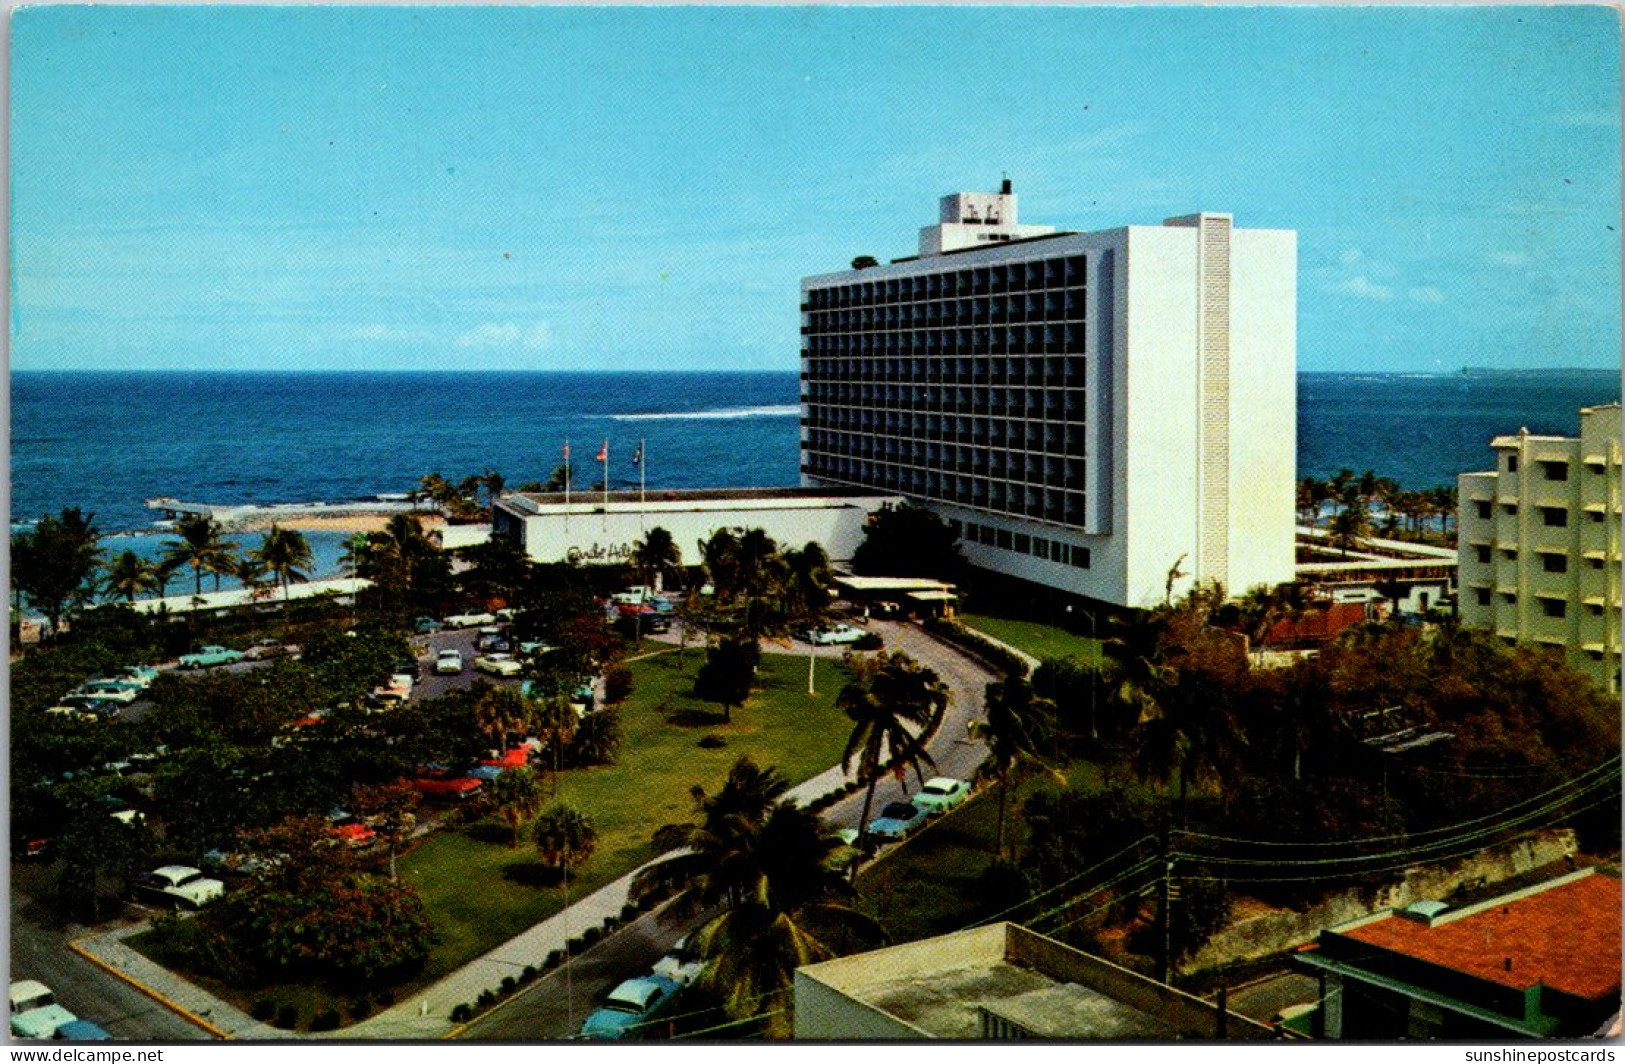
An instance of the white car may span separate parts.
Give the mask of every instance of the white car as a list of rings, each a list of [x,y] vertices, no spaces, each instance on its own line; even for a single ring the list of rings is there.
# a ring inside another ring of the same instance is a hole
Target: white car
[[[441,650],[435,659],[434,670],[437,675],[456,675],[461,674],[464,668],[464,660],[461,652],[455,649]]]
[[[493,675],[505,677],[518,676],[522,670],[522,664],[510,653],[488,653],[475,658],[472,665],[476,670]]]
[[[70,695],[81,695],[127,705],[137,701],[142,690],[132,681],[104,680],[90,680],[74,690]]]
[[[809,630],[803,634],[802,639],[814,645],[836,645],[856,643],[866,634],[863,630],[849,625],[842,624],[831,627],[822,627]]]
[[[937,815],[952,808],[964,800],[970,793],[970,783],[964,780],[944,777],[935,777],[926,781],[922,788],[911,800],[916,807],[926,810],[928,815]]]
[[[682,986],[689,986],[698,978],[705,968],[707,962],[695,954],[689,947],[690,935],[683,935],[672,947],[653,967],[653,974],[665,977]]]
[[[486,612],[475,613],[454,615],[444,618],[444,624],[449,628],[466,628],[492,624],[497,620],[493,614]]]
[[[21,980],[10,984],[10,1032],[15,1037],[40,1040],[52,1038],[62,1025],[73,1022],[78,1018],[56,1002],[50,988],[35,980]]]
[[[137,895],[146,900],[158,902],[180,908],[199,908],[219,898],[224,892],[224,885],[220,880],[207,878],[201,870],[187,866],[167,865],[137,877],[135,886]]]

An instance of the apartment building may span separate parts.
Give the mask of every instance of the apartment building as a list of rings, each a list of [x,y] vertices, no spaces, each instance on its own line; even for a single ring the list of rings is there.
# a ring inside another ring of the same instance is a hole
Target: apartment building
[[[1296,424],[1296,233],[1235,227],[1228,214],[1206,213],[1097,232],[1067,232],[1019,223],[1017,198],[1007,181],[999,193],[958,193],[942,199],[939,223],[920,230],[919,253],[884,265],[807,277],[802,282],[802,481],[805,485],[866,487],[899,494],[933,509],[957,531],[969,562],[988,570],[1107,603],[1142,607],[1162,600],[1172,571],[1176,596],[1196,581],[1217,581],[1233,592],[1292,579]]]
[[[1581,409],[1579,437],[1536,436],[1526,430],[1492,440],[1496,468],[1459,477],[1459,611],[1463,624],[1492,631],[1509,643],[1530,643],[1562,648],[1577,667],[1616,693],[1619,689],[1621,658],[1621,417],[1618,403]]]

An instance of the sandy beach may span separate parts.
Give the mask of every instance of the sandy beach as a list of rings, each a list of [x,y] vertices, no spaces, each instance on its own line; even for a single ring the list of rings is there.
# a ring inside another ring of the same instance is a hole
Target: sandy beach
[[[314,514],[296,515],[256,515],[229,521],[229,527],[235,531],[264,531],[274,523],[283,528],[304,531],[382,532],[394,514],[390,513],[321,515]],[[443,519],[436,515],[420,515],[418,521],[425,533],[443,523]]]

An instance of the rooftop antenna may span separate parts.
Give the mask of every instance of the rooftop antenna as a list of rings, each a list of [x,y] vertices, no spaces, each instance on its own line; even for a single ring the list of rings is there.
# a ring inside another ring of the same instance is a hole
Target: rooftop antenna
[[[1008,176],[1007,171],[1001,171],[1002,177],[1001,194],[1006,195],[1012,194],[1013,190],[1012,181]]]

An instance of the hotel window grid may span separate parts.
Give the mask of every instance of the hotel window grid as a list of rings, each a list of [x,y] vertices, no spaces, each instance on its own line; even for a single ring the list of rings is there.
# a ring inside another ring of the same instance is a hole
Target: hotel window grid
[[[807,290],[803,306],[804,472],[825,481],[877,488],[964,507],[1066,525],[1086,523],[1086,255],[1079,254],[1028,261],[978,265],[873,281],[856,280]]]

